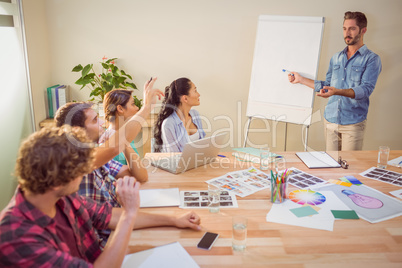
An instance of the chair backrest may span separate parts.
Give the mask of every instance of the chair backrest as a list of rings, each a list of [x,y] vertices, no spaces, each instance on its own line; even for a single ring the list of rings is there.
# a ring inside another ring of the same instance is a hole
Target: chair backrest
[[[151,153],[154,153],[155,151],[155,145],[154,147],[155,143],[155,138],[151,138]]]

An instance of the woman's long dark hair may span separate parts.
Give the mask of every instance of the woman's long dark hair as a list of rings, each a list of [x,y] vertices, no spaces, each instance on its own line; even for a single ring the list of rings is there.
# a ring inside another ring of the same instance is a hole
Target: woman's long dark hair
[[[165,88],[165,97],[162,103],[162,107],[158,115],[158,118],[154,128],[154,136],[155,140],[154,144],[155,152],[161,152],[162,147],[163,143],[162,138],[162,132],[161,128],[164,120],[177,110],[177,108],[180,104],[180,98],[184,95],[188,95],[191,85],[191,81],[187,78],[180,78],[173,81],[170,85]]]

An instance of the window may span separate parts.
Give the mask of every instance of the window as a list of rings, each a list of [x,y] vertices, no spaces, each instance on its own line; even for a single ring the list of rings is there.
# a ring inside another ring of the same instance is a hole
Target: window
[[[0,0],[0,95],[0,122],[1,126],[0,137],[0,146],[1,150],[0,159],[0,209],[6,206],[13,193],[16,186],[16,181],[13,177],[13,173],[18,150],[21,140],[28,136],[34,130],[32,114],[32,104],[29,83],[29,78],[27,73],[25,51],[25,41],[22,21],[21,0]]]

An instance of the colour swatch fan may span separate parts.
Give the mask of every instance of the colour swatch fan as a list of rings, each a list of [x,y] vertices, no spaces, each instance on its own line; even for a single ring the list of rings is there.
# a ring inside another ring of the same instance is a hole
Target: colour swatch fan
[[[289,199],[298,204],[302,205],[306,204],[313,205],[319,205],[325,202],[326,200],[325,196],[320,193],[310,190],[296,190],[289,193]]]

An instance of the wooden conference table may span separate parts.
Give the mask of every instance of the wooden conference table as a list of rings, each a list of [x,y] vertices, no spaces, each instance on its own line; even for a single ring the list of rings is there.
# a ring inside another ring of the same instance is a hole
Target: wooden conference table
[[[335,220],[333,232],[268,222],[266,216],[272,205],[269,199],[270,193],[269,188],[243,198],[237,197],[239,208],[222,208],[218,214],[209,213],[208,209],[197,209],[193,210],[201,217],[202,231],[198,232],[188,229],[179,229],[172,227],[161,227],[132,231],[129,248],[131,253],[178,241],[201,267],[266,267],[270,266],[293,267],[337,267],[344,265],[351,267],[402,267],[402,216],[374,224],[368,222],[362,219],[356,220]],[[188,171],[177,176],[151,166],[148,168],[149,176],[149,181],[141,186],[142,189],[178,188],[181,190],[207,190],[207,185],[205,181],[225,174],[231,171],[246,169],[251,163],[238,161],[229,153],[220,153],[228,157],[218,159],[219,163],[211,164]],[[341,157],[349,162],[349,169],[336,168],[320,169],[308,169],[297,157],[293,152],[278,153],[286,158],[287,168],[294,167],[326,180],[337,179],[346,175],[353,175],[366,185],[389,195],[390,191],[401,189],[400,187],[363,177],[358,174],[376,165],[377,157],[377,151],[356,151],[354,152],[340,152]],[[231,220],[233,215],[243,215],[248,217],[247,247],[245,252],[234,252],[231,247],[232,237],[232,231]],[[205,231],[215,232],[219,234],[219,238],[209,252],[195,247]],[[169,215],[179,215],[187,211],[176,207],[166,207],[164,208],[147,208],[141,210],[152,213],[161,213]],[[402,150],[390,152],[390,160],[402,155]],[[401,168],[389,166],[386,168],[401,173]],[[147,154],[145,158],[153,156],[156,154]],[[290,186],[289,192],[297,188]]]

